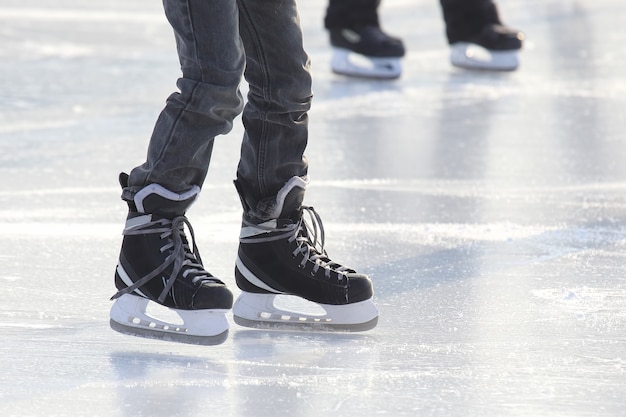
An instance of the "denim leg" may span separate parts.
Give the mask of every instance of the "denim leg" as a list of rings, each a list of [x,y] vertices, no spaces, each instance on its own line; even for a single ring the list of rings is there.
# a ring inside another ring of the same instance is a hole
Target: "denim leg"
[[[380,4],[380,0],[329,0],[324,21],[324,25],[326,29],[335,29],[352,28],[360,26],[379,26],[379,20],[377,11]]]
[[[124,191],[124,197],[128,198],[137,190],[150,183],[158,183],[175,192],[185,192],[194,185],[202,186],[208,169],[215,136],[231,131],[233,119],[242,111],[242,99],[239,88],[245,63],[245,59],[238,29],[238,10],[235,0],[162,0],[166,15],[174,31],[182,74],[176,85],[180,91],[170,95],[155,125],[148,149],[146,162],[131,171],[128,189]]]
[[[277,192],[294,176],[306,177],[308,166],[304,153],[308,138],[308,111],[312,100],[311,86],[310,61],[303,48],[299,17],[295,0],[237,0],[240,12],[240,33],[244,46],[246,57],[245,77],[249,85],[248,101],[242,115],[245,131],[237,173],[238,187],[247,206],[251,208],[255,216],[263,218],[265,205],[276,197]]]
[[[446,33],[449,44],[465,40],[481,31],[484,26],[491,23],[498,24],[500,20],[497,7],[493,0],[440,0],[443,15],[446,26]]]

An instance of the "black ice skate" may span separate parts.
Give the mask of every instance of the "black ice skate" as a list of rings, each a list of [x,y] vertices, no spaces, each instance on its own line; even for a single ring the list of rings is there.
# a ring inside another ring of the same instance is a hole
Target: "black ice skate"
[[[289,208],[291,199],[305,188],[305,182],[298,177],[294,177],[278,194],[278,207],[283,207],[280,218],[257,224],[243,219],[235,274],[237,285],[243,291],[233,306],[234,319],[237,324],[249,327],[302,329],[326,331],[364,331],[376,327],[379,314],[372,300],[373,292],[371,281],[368,276],[360,274],[329,259],[324,248],[324,230],[318,214],[310,207]],[[313,302],[323,309],[324,313],[308,314],[277,307],[275,301],[277,295],[292,295]],[[310,222],[305,221],[303,216],[308,217]]]
[[[524,34],[518,31],[499,24],[491,24],[486,26],[478,33],[465,40],[451,44],[451,53],[450,58],[452,65],[462,68],[471,69],[505,71],[512,71],[518,68],[519,64],[519,51],[522,47]]]
[[[124,231],[124,236],[115,278],[115,282],[118,292],[112,297],[115,301],[110,311],[110,325],[114,330],[127,334],[194,344],[212,345],[221,343],[227,339],[229,325],[224,314],[232,307],[233,295],[223,283],[204,270],[195,242],[190,246],[184,231],[186,225],[193,241],[193,231],[184,213],[200,192],[198,186],[183,194],[176,194],[157,184],[151,184],[140,190],[129,204],[129,212]],[[146,311],[150,303],[156,309],[161,308],[161,315]],[[119,179],[124,188],[127,184],[128,175],[122,174]],[[164,317],[174,315],[175,321]]]
[[[333,72],[343,75],[361,77],[385,79],[392,79],[397,78],[402,74],[401,59],[404,55],[405,51],[402,40],[388,35],[377,26],[370,25],[354,28],[330,29],[330,41],[333,48],[333,54],[331,62],[331,68]]]

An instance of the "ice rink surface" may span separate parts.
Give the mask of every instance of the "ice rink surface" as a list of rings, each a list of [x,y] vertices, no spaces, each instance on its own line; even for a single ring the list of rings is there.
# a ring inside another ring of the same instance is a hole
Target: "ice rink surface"
[[[300,1],[306,44],[313,63],[315,98],[311,113],[309,157],[312,183],[305,202],[322,214],[331,258],[372,275],[381,316],[377,329],[360,335],[254,331],[231,324],[230,338],[221,346],[199,347],[125,336],[110,330],[107,317],[126,208],[119,198],[117,175],[142,162],[152,126],[179,74],[172,35],[157,0],[3,0],[0,6],[0,284],[0,416],[442,416],[626,416],[626,26],[626,3],[620,0],[500,0],[500,11],[506,23],[525,31],[527,39],[520,69],[513,73],[467,72],[450,67],[439,7],[435,0],[385,0],[381,9],[383,27],[404,39],[408,50],[402,78],[388,83],[342,78],[329,72],[330,50],[322,25],[325,3],[318,0]],[[232,133],[216,140],[211,170],[199,201],[189,212],[207,269],[236,289],[233,274],[241,210],[233,185],[242,131],[239,118]]]

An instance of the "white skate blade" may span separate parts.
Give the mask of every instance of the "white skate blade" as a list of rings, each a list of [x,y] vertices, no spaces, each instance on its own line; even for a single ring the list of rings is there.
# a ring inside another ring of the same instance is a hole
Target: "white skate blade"
[[[331,61],[331,68],[334,73],[348,76],[381,79],[393,79],[397,78],[401,75],[402,71],[401,59],[394,57],[369,57],[355,53],[346,49],[338,48],[333,48],[333,53]]]
[[[459,42],[451,45],[450,61],[453,66],[466,69],[501,71],[513,71],[517,69],[519,65],[519,50],[497,51],[491,51],[475,44]]]
[[[325,312],[318,314],[313,314],[305,312],[291,311],[277,307],[275,303],[276,294],[259,294],[242,292],[233,306],[234,321],[241,326],[266,329],[301,330],[316,331],[335,331],[356,332],[369,330],[377,326],[378,316],[378,311],[371,299],[356,303],[344,305],[332,305],[316,303]]]
[[[116,299],[110,311],[110,325],[112,329],[125,334],[136,336],[191,344],[206,345],[215,345],[223,343],[227,339],[229,326],[225,315],[227,310],[218,309],[212,310],[182,310],[163,307],[144,298],[130,294],[125,294]],[[154,313],[146,311],[149,303],[158,311]]]

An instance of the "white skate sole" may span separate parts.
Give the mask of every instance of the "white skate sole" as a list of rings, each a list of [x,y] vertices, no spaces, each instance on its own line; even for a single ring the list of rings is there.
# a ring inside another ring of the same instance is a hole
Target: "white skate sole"
[[[469,43],[460,42],[451,45],[450,61],[453,66],[466,69],[501,71],[513,71],[517,69],[519,65],[519,50],[497,51],[490,51],[478,45]]]
[[[334,73],[348,76],[381,79],[394,79],[399,77],[402,72],[401,58],[391,57],[369,57],[341,48],[333,48],[333,52],[331,60],[331,68]]]
[[[356,332],[369,330],[377,326],[378,316],[378,311],[371,299],[356,303],[345,305],[332,305],[316,303],[326,313],[318,314],[313,314],[282,309],[275,305],[276,294],[261,294],[242,292],[233,306],[233,314],[235,323],[245,327],[272,329],[332,331]]]
[[[110,325],[112,329],[125,334],[136,336],[191,344],[206,345],[215,345],[223,343],[227,339],[229,326],[225,315],[228,310],[219,309],[209,310],[186,310],[174,309],[161,306],[145,298],[129,294],[125,294],[115,300],[110,312]],[[162,310],[154,314],[146,311],[149,304],[153,307]],[[176,322],[169,320],[173,315]],[[166,320],[163,316],[169,316]]]

